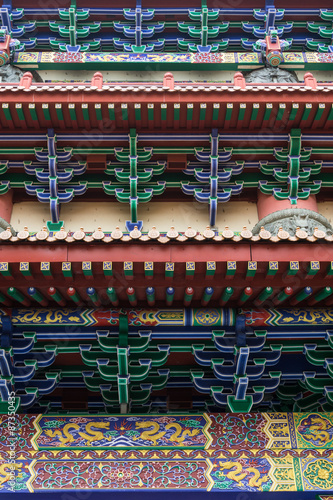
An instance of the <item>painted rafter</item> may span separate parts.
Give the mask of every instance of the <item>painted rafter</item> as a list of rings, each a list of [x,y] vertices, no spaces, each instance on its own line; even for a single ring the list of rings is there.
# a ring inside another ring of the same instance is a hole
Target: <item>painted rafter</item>
[[[316,50],[320,52],[333,52],[333,12],[325,9],[321,9],[320,14],[321,19],[325,20],[325,24],[314,22],[308,22],[307,27],[310,32],[318,34],[322,40],[322,41],[307,39],[306,46],[311,50]]]
[[[50,38],[49,42],[52,49],[75,53],[81,51],[85,51],[98,50],[100,47],[100,39],[96,39],[82,43],[82,39],[86,38],[91,34],[98,33],[102,25],[98,22],[86,23],[86,21],[89,17],[89,9],[76,10],[76,4],[72,4],[69,9],[59,9],[59,16],[62,21],[49,22],[50,31],[56,32],[63,38],[68,39],[69,43],[58,41]]]
[[[254,147],[252,141],[257,140],[257,135],[221,134],[214,128],[211,135],[205,134],[199,137],[203,144],[211,143],[211,148],[187,146],[194,136],[187,134],[178,134],[181,144],[175,148],[170,142],[173,137],[161,134],[152,136],[158,142],[158,146],[138,147],[142,140],[146,143],[153,138],[148,134],[139,134],[132,128],[128,137],[129,147],[112,147],[113,142],[124,142],[127,134],[103,136],[103,142],[109,142],[107,147],[82,148],[74,144],[82,135],[56,135],[51,128],[47,136],[47,149],[40,146],[16,148],[6,146],[0,149],[1,157],[35,157],[37,161],[24,159],[20,161],[0,160],[0,193],[4,194],[10,189],[24,189],[27,193],[37,197],[39,201],[50,203],[52,216],[49,224],[59,224],[53,228],[60,228],[59,211],[60,204],[71,201],[74,195],[82,195],[88,190],[102,190],[123,203],[130,203],[131,219],[126,226],[131,231],[135,226],[142,227],[138,217],[138,203],[152,200],[153,194],[158,195],[166,191],[180,189],[200,202],[210,204],[210,225],[215,226],[218,202],[228,202],[232,196],[241,194],[243,189],[259,189],[266,194],[272,194],[278,199],[288,199],[295,205],[298,199],[305,199],[310,195],[333,186],[332,163],[328,160],[333,148],[308,146],[318,137],[307,134],[302,135],[298,129],[293,129],[289,135],[275,135],[270,137],[282,144],[289,136],[289,148],[266,146],[263,140],[262,147]],[[72,161],[78,154],[82,159],[91,154],[106,156],[106,167],[102,175],[86,170],[86,161]],[[166,169],[166,160],[170,154],[186,154],[190,158],[184,172],[175,174]],[[3,135],[3,142],[7,139],[9,144],[17,137],[28,143],[32,140],[42,142],[46,137],[42,135]],[[329,142],[331,136],[318,136],[324,145]],[[247,141],[247,145],[241,148],[237,144],[237,139]],[[257,157],[257,161],[247,161],[248,155]],[[151,159],[155,154],[161,159],[155,162]],[[56,149],[56,140],[63,146]],[[222,139],[226,146],[219,149]],[[311,161],[311,157],[323,159]],[[72,145],[68,146],[67,136]],[[155,176],[161,178],[156,183]],[[237,161],[231,161],[237,155]]]
[[[279,39],[280,48],[283,50],[287,50],[292,47],[293,40],[292,38],[284,40],[281,38],[287,33],[292,32],[293,26],[293,22],[280,22],[284,19],[285,9],[276,9],[273,4],[266,7],[265,11],[254,9],[253,15],[255,19],[261,22],[261,24],[257,25],[251,22],[242,22],[242,30],[252,34],[257,40],[242,39],[242,47],[248,50],[252,50],[260,52],[266,50],[268,37],[272,43]]]
[[[150,40],[155,36],[163,32],[165,27],[165,22],[152,22],[154,18],[154,9],[142,9],[141,0],[136,0],[136,6],[135,10],[128,9],[124,9],[123,12],[126,22],[113,22],[114,31],[122,33],[125,37],[125,39],[113,38],[113,44],[118,51],[122,49],[126,52],[142,53],[144,52],[159,51],[163,50],[165,43],[165,39]]]
[[[301,162],[306,162],[311,158],[312,148],[302,148],[301,142],[302,136],[300,129],[295,129],[290,132],[289,139],[290,144],[288,151],[281,148],[275,148],[274,153],[277,160],[288,163],[288,171],[281,168],[274,168],[271,170],[264,167],[264,173],[273,173],[274,178],[280,183],[288,183],[288,191],[283,191],[283,188],[278,185],[274,187],[268,185],[267,181],[259,181],[260,189],[264,194],[273,194],[277,200],[289,199],[292,205],[297,205],[297,199],[307,199],[310,194],[316,194],[320,191],[321,185],[321,180],[314,180],[306,185],[302,184],[310,179],[311,174],[318,174],[320,171],[320,167],[314,165],[310,166],[301,166]]]
[[[138,220],[138,204],[150,201],[153,195],[158,195],[164,192],[166,185],[166,181],[158,181],[150,187],[140,184],[144,182],[147,183],[152,178],[153,174],[159,175],[164,171],[165,165],[164,163],[157,164],[157,169],[147,167],[138,172],[138,166],[140,162],[148,162],[151,158],[153,153],[152,149],[137,150],[137,134],[135,129],[131,129],[129,136],[129,149],[115,148],[114,152],[117,159],[120,163],[128,163],[126,171],[124,167],[114,168],[109,167],[106,171],[106,173],[115,175],[120,182],[127,181],[129,184],[129,190],[110,181],[103,181],[103,186],[104,190],[107,194],[116,196],[117,200],[121,202],[130,204],[131,220],[126,222],[127,229],[132,230],[136,226],[141,230],[143,222]]]
[[[67,203],[71,201],[75,195],[83,195],[87,186],[85,182],[73,184],[69,187],[65,187],[73,178],[74,175],[82,175],[86,169],[86,163],[82,162],[70,162],[72,155],[70,150],[64,151],[57,150],[56,145],[57,140],[53,129],[49,129],[47,135],[47,150],[40,148],[35,148],[35,155],[40,167],[30,162],[24,162],[25,169],[28,175],[35,175],[39,184],[34,184],[31,182],[24,182],[26,191],[30,195],[37,196],[38,201],[49,203],[50,207],[51,220],[47,223],[49,228],[55,230],[59,230],[63,224],[59,219],[59,211],[61,203]]]
[[[209,162],[209,169],[200,169],[192,168],[185,170],[185,174],[195,175],[196,180],[203,183],[203,186],[199,188],[194,186],[189,183],[182,182],[182,189],[185,194],[194,194],[196,200],[200,202],[208,202],[210,210],[210,225],[215,227],[217,212],[217,206],[218,202],[224,202],[229,201],[231,195],[236,195],[241,193],[243,187],[242,183],[228,184],[231,176],[240,174],[243,168],[243,162],[237,162],[234,168],[219,169],[219,164],[230,160],[232,155],[232,148],[225,148],[223,152],[219,150],[219,137],[217,129],[213,129],[211,136],[211,149],[210,153],[203,150],[195,150],[196,158],[201,162]]]
[[[23,37],[30,33],[34,33],[36,28],[36,21],[23,21],[24,15],[24,8],[14,9],[12,7],[11,2],[10,2],[3,5],[0,9],[1,28],[0,32],[2,37],[7,35],[11,37],[10,44],[11,53],[34,49],[36,45],[36,38],[35,36],[22,40]]]
[[[201,10],[188,9],[188,15],[192,22],[178,22],[178,28],[181,33],[186,33],[196,41],[191,42],[186,40],[178,39],[178,49],[194,52],[206,53],[219,51],[228,49],[229,40],[223,40],[214,41],[214,39],[222,33],[228,32],[229,26],[229,22],[219,22],[218,20],[220,13],[219,9],[207,9],[207,0],[202,0]],[[215,25],[211,25],[213,21]]]
[[[147,411],[151,411],[155,391],[173,387],[194,387],[204,395],[200,403],[208,408],[217,406],[243,412],[251,411],[252,407],[265,407],[281,411],[281,405],[312,411],[323,405],[328,409],[332,398],[330,389],[333,373],[331,366],[333,341],[331,332],[325,333],[327,325],[323,325],[323,339],[319,339],[315,331],[303,332],[300,340],[298,318],[302,311],[290,309],[270,310],[248,310],[235,317],[234,327],[224,326],[224,330],[212,329],[209,338],[200,338],[200,329],[180,330],[176,339],[170,337],[171,333],[162,328],[163,336],[154,339],[154,335],[159,331],[158,325],[151,326],[151,330],[146,330],[143,324],[133,333],[133,311],[114,311],[109,314],[114,318],[118,317],[118,325],[113,325],[112,331],[96,329],[97,342],[85,339],[84,329],[80,329],[82,337],[64,347],[64,341],[37,340],[47,323],[38,327],[38,333],[18,333],[18,321],[24,320],[20,310],[13,310],[13,324],[8,317],[2,316],[2,344],[4,348],[0,353],[0,368],[4,382],[0,388],[1,406],[14,386],[20,396],[22,409],[49,405],[48,400],[55,387],[85,387],[101,396],[102,405],[108,409],[128,411],[143,405]],[[182,366],[170,364],[169,357],[170,352],[193,353],[196,365],[191,364]],[[85,322],[105,321],[105,313],[74,310],[68,312],[72,319],[87,315]],[[81,354],[84,365],[59,366],[57,356],[71,355],[74,351]],[[219,314],[220,309],[193,310],[197,320],[208,314]],[[142,316],[151,325],[154,315],[159,315],[158,310],[147,311]],[[275,338],[278,327],[286,331],[286,338],[277,344]],[[294,318],[297,334],[294,341],[290,344],[290,335],[295,326],[289,321]],[[290,364],[290,353],[297,354],[299,360],[297,364]],[[319,325],[324,314],[323,309],[318,309],[316,313]],[[304,311],[303,315],[302,328],[308,328],[305,315],[312,313]],[[58,332],[67,326],[55,324],[51,328]],[[44,318],[45,312],[36,309],[34,316]],[[61,323],[60,312],[55,311],[55,315]],[[228,323],[226,311],[222,326]],[[25,321],[21,327],[26,330],[29,324]],[[199,399],[194,398],[195,404],[199,404]],[[288,324],[283,323],[287,316]]]
[[[6,2],[1,9],[2,25],[11,40],[13,53],[33,49],[58,51],[74,53],[101,50],[107,53],[110,49],[130,53],[143,53],[161,51],[171,54],[178,50],[202,53],[217,52],[233,49],[240,50],[242,46],[245,50],[263,51],[267,37],[274,35],[280,39],[281,49],[286,51],[292,47],[302,51],[304,46],[309,50],[324,52],[331,52],[332,12],[327,9],[279,9],[274,6],[274,2],[266,5],[265,9],[249,9],[235,8],[231,9],[207,8],[207,3],[203,0],[201,8],[168,8],[143,9],[139,0],[135,8],[99,8],[95,7],[78,9],[74,0],[68,8],[50,9],[45,7],[40,12],[33,8],[12,8],[11,2]],[[177,19],[186,15],[190,18],[189,22],[168,20],[169,15]],[[311,20],[307,21],[294,20],[308,15]],[[225,38],[219,38],[222,33],[229,33]],[[235,20],[235,16],[247,20],[243,21]],[[250,38],[244,38],[244,32],[250,34]],[[101,20],[91,21],[92,16],[95,20],[98,15]],[[159,38],[159,33],[163,33],[163,37]],[[289,32],[290,38],[284,38]],[[121,15],[125,20],[119,20]]]

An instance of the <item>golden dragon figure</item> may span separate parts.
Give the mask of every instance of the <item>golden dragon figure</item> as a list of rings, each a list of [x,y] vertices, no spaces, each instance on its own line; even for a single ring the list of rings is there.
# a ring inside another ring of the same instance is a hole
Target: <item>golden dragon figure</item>
[[[89,434],[79,431],[78,433],[80,436],[88,441],[87,445],[90,446],[92,442],[99,440],[106,439],[106,436],[100,431],[93,430],[90,428],[95,427],[101,429],[108,429],[110,425],[110,422],[91,422],[85,425],[85,429]],[[45,434],[50,437],[54,437],[59,436],[59,440],[63,445],[65,444],[74,442],[75,440],[73,436],[69,431],[69,429],[79,430],[80,426],[74,423],[66,424],[62,430],[45,430]]]
[[[0,488],[2,488],[5,482],[10,481],[8,480],[13,479],[13,474],[14,470],[22,471],[23,463],[6,463],[1,465],[0,466]],[[14,477],[22,477],[23,475],[21,472]]]
[[[253,467],[251,467],[246,469],[249,473],[253,473],[254,475],[249,480],[249,486],[254,487],[258,487],[262,492],[262,483],[266,482],[269,478],[266,475],[261,477],[260,474],[259,470]]]
[[[227,462],[219,462],[219,465],[222,470],[226,469],[231,471],[226,474],[228,478],[233,480],[239,483],[247,476],[247,472],[243,472],[243,468],[241,464],[237,462],[234,462],[231,461]],[[234,469],[235,467],[235,470],[231,470],[229,469]]]
[[[160,427],[159,423],[152,421],[147,421],[143,422],[136,422],[136,429],[143,429],[152,427],[152,429],[145,431],[141,433],[140,437],[134,438],[135,440],[139,439],[152,441],[156,445],[157,441],[165,435],[166,431],[159,431]],[[164,426],[167,431],[171,428],[175,428],[176,430],[170,437],[170,442],[176,442],[181,443],[185,440],[186,436],[193,436],[197,435],[200,431],[199,429],[195,429],[191,430],[187,429],[183,431],[183,429],[181,425],[177,423],[171,423]]]
[[[327,431],[328,425],[326,421],[319,417],[317,418],[312,418],[311,420],[311,424],[312,424],[309,428],[309,429],[313,435],[314,435],[316,440],[318,439],[324,443],[328,442],[331,438],[330,434]]]
[[[164,436],[166,432],[164,431],[158,432],[160,428],[160,426],[157,422],[151,421],[147,421],[143,422],[136,422],[135,424],[137,429],[139,429],[153,427],[153,429],[149,430],[147,430],[141,433],[140,437],[134,438],[135,440],[139,439],[152,441],[156,445],[157,441],[162,437]]]
[[[106,439],[106,436],[100,431],[92,430],[91,427],[95,427],[101,429],[109,429],[110,425],[110,422],[91,422],[86,425],[85,430],[91,434],[89,435],[80,431],[78,434],[89,442],[87,446],[90,446],[92,442],[104,439]]]
[[[250,467],[243,470],[243,466],[239,463],[230,461],[228,462],[219,462],[220,469],[226,469],[231,471],[226,474],[226,477],[235,481],[240,484],[243,484],[242,481],[248,475],[253,473],[254,475],[249,478],[248,482],[249,486],[253,487],[257,487],[258,489],[262,491],[262,484],[270,479],[266,475],[261,477],[260,471],[254,467]],[[235,470],[229,470],[233,468]]]
[[[199,429],[195,429],[191,430],[187,429],[182,433],[183,430],[180,424],[176,423],[171,423],[164,426],[167,430],[171,428],[176,428],[176,432],[170,437],[170,441],[174,442],[175,441],[179,443],[181,443],[185,440],[186,436],[190,436],[191,437],[197,435],[200,431]]]
[[[32,310],[24,313],[20,319],[22,322],[33,323],[39,323],[43,321],[47,323],[60,323],[63,318],[69,315],[72,311],[69,309],[63,309],[62,311],[43,309],[36,311]],[[42,317],[45,313],[45,318]]]
[[[70,434],[69,429],[73,429],[77,430],[81,427],[77,424],[71,423],[67,424],[66,424],[62,430],[53,430],[55,431],[49,430],[45,430],[45,434],[50,437],[52,438],[58,436],[60,441],[63,445],[69,443],[74,442],[75,440],[72,434]],[[64,434],[65,438],[63,436]]]

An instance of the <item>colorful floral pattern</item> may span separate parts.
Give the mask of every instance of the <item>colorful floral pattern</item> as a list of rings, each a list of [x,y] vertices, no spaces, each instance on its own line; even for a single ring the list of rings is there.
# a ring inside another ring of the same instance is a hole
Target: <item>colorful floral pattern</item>
[[[99,416],[83,415],[45,416],[23,415],[18,416],[15,423],[15,483],[10,482],[10,458],[9,421],[6,415],[1,416],[2,435],[0,442],[0,492],[11,492],[11,484],[18,491],[108,489],[200,489],[208,491],[260,492],[271,491],[330,491],[333,484],[333,452],[329,440],[326,448],[317,444],[318,432],[327,432],[330,439],[333,420],[333,413],[320,414],[262,413],[235,414],[229,413],[202,415],[139,415],[127,416],[111,415]]]

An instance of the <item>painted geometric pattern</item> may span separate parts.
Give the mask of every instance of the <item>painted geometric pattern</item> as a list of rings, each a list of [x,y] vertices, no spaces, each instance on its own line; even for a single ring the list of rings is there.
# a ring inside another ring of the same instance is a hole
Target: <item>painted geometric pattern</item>
[[[18,415],[15,422],[9,421],[7,414],[1,417],[2,434],[0,440],[0,493],[15,491],[67,490],[95,488],[100,490],[117,489],[201,489],[207,491],[261,492],[270,491],[303,491],[330,492],[333,487],[333,413],[228,414],[206,414],[187,417],[179,415],[175,416],[110,415],[100,416],[68,415],[62,416]],[[15,448],[15,462],[11,467],[11,446]],[[15,433],[10,432],[14,425]]]
[[[121,4],[124,9],[115,9],[107,5],[93,13],[88,9],[77,9],[75,2],[68,8],[46,10],[43,28],[43,42],[40,42],[39,24],[35,20],[29,8],[12,8],[10,3],[4,3],[2,18],[2,39],[6,34],[12,37],[11,50],[21,55],[23,50],[39,50],[39,42],[46,50],[54,50],[57,59],[64,55],[71,56],[73,61],[78,61],[80,55],[103,55],[103,52],[89,52],[107,50],[122,51],[119,56],[129,55],[134,56],[147,55],[154,56],[156,52],[172,51],[186,52],[190,55],[205,57],[212,56],[229,55],[227,51],[231,49],[251,51],[240,55],[261,58],[261,53],[273,43],[278,51],[299,50],[319,51],[324,56],[330,55],[332,32],[332,13],[321,4],[317,8],[309,9],[300,8],[286,9],[275,8],[273,0],[266,1],[266,8],[262,10],[246,4],[237,9],[238,4],[231,9],[224,9],[221,4],[216,4],[213,9],[208,7],[206,0],[201,1],[201,9],[190,3],[186,9],[169,5],[163,8],[157,3],[154,9],[143,8],[141,0],[131,3],[125,2]],[[291,58],[298,60],[303,56],[298,52],[285,52],[284,62]],[[170,24],[169,17],[177,19],[181,16],[184,20]],[[46,58],[54,54],[46,53]],[[242,23],[237,20],[246,18]],[[295,24],[295,19],[302,18]],[[301,21],[305,15],[307,20]],[[30,31],[34,35],[29,37]]]
[[[236,53],[198,54],[184,53],[166,54],[146,53],[142,54],[106,53],[97,52],[91,53],[60,53],[56,52],[52,53],[42,52],[27,52],[25,53],[17,53],[15,57],[15,62],[19,63],[40,62],[60,62],[64,63],[69,62],[83,63],[88,62],[125,62],[137,61],[147,62],[168,63],[172,62],[177,63],[235,63],[239,62],[259,64],[262,61],[261,54]],[[301,62],[305,62],[303,54],[300,54],[301,58]]]
[[[115,326],[119,324],[119,310],[115,309],[89,309],[83,308],[72,309],[68,308],[58,309],[52,309],[48,308],[42,309],[10,309],[0,308],[1,313],[10,315],[12,323],[17,327],[29,325],[34,326],[34,325],[59,326],[65,325],[90,326]],[[191,310],[189,315],[185,309],[146,309],[136,308],[128,311],[128,321],[129,326],[203,326],[227,326],[233,324],[233,310],[228,308],[222,309],[210,309],[200,308]],[[2,325],[2,316],[0,313],[0,325]]]
[[[65,449],[86,449],[90,450],[101,449],[109,450],[130,449],[162,449],[200,450],[201,455],[207,449],[218,450],[282,450],[333,449],[333,413],[277,413],[247,413],[243,414],[233,413],[164,416],[120,415],[90,416],[74,415],[17,415],[14,426],[16,451],[25,452],[30,450]],[[2,431],[0,438],[0,453],[9,452],[13,425],[6,415],[1,415],[0,420]]]
[[[252,53],[218,53],[202,54],[198,53],[194,54],[189,53],[185,54],[181,53],[177,54],[154,54],[146,53],[142,54],[108,53],[95,52],[67,53],[60,53],[56,52],[52,53],[44,52],[20,52],[15,55],[14,62],[23,64],[34,63],[50,63],[54,62],[69,63],[78,63],[97,62],[102,63],[119,62],[124,63],[133,61],[137,62],[166,63],[216,63],[235,64],[239,63],[248,64],[259,64],[263,62],[260,54]],[[295,63],[300,64],[308,63],[313,64],[328,63],[332,62],[333,56],[331,53],[324,54],[307,52],[309,53],[288,53],[282,54],[283,62],[291,64]]]
[[[51,463],[44,461],[34,461],[30,467],[32,474],[28,486],[30,491],[49,489],[86,489],[90,488],[105,489],[143,489],[154,488],[163,489],[196,488],[207,489],[209,482],[206,475],[207,467],[206,461],[191,461],[177,462],[155,461],[151,462],[138,460],[118,462],[107,461],[91,462],[86,461],[68,462],[56,461]]]
[[[132,415],[127,417],[108,416],[61,418],[62,419],[43,416],[35,420],[34,425],[38,430],[33,439],[33,445],[35,449],[56,449],[61,448],[65,449],[90,447],[97,448],[149,448],[156,447],[163,448],[167,447],[198,448],[204,448],[210,441],[206,431],[210,423],[209,416],[173,417],[162,416],[153,418]]]

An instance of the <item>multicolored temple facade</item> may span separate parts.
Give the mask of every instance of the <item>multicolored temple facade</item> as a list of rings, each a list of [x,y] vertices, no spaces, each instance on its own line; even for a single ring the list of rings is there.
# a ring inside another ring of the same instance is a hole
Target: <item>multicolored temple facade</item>
[[[0,12],[0,497],[8,496],[70,499],[147,497],[184,499],[219,496],[228,500],[333,500],[333,7],[331,1],[288,0],[169,0],[166,4],[153,0],[103,1],[71,0],[3,0]]]

